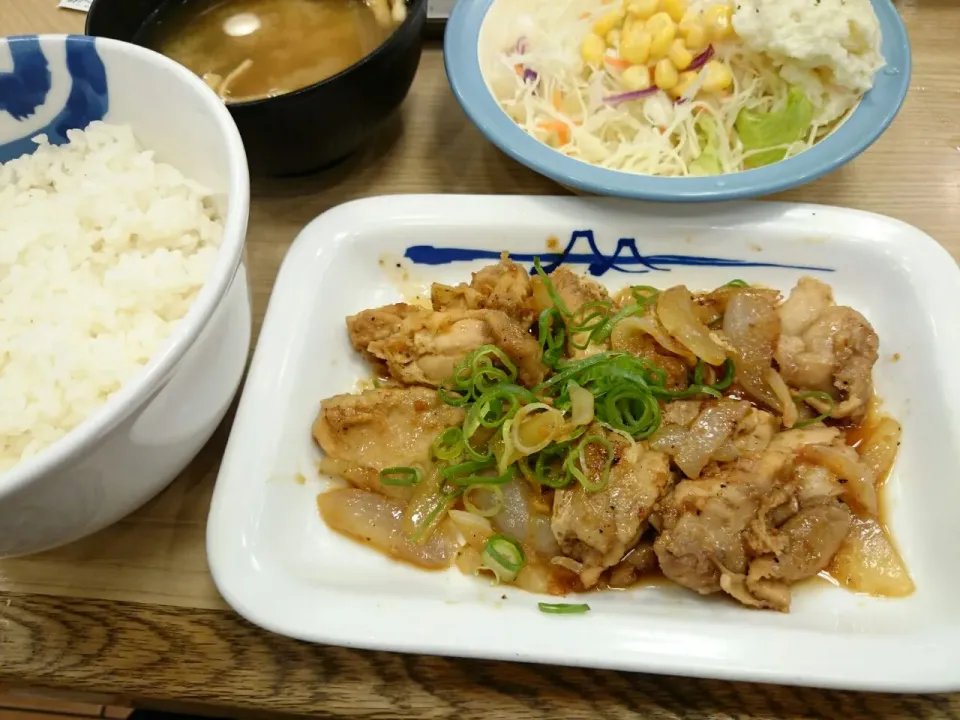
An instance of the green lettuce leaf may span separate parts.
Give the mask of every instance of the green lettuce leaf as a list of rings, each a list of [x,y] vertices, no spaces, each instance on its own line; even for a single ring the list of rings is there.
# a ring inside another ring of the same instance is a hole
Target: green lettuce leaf
[[[800,140],[808,130],[812,122],[813,106],[801,89],[791,86],[786,104],[781,110],[763,113],[744,109],[740,111],[735,122],[735,128],[745,151],[761,150],[789,144]],[[747,168],[754,168],[780,161],[785,157],[786,150],[781,148],[758,153],[748,158],[744,163]]]
[[[692,173],[699,175],[717,175],[723,173],[718,152],[718,132],[713,118],[702,112],[695,122],[695,129],[701,149],[700,156],[689,165]]]

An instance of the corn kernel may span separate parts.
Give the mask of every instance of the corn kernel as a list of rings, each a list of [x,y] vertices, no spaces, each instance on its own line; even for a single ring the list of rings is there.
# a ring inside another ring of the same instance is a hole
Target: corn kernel
[[[627,91],[638,91],[647,89],[651,85],[649,68],[644,65],[632,65],[621,73],[621,82]]]
[[[621,31],[615,28],[607,32],[605,39],[607,46],[613,48],[619,48],[621,35]]]
[[[729,68],[721,62],[712,60],[705,64],[705,75],[702,87],[704,91],[711,92],[715,92],[727,89],[733,84],[733,77]]]
[[[670,90],[670,94],[675,98],[679,98],[683,96],[696,80],[699,74],[697,71],[686,71],[681,73],[680,72],[678,83]]]
[[[674,40],[676,31],[676,26],[672,24],[657,31],[652,37],[650,56],[654,59],[660,59],[667,55]]]
[[[709,43],[706,29],[701,23],[697,23],[689,26],[684,30],[681,26],[681,33],[685,40],[686,47],[691,51],[698,52],[706,48]]]
[[[584,62],[588,64],[598,66],[603,62],[603,58],[606,50],[606,45],[604,39],[595,33],[589,33],[583,38],[581,49],[581,55]]]
[[[659,5],[659,0],[627,0],[627,9],[630,15],[642,20],[646,20],[653,16],[658,11]]]
[[[667,56],[678,70],[684,70],[690,65],[693,60],[693,55],[687,48],[683,40],[679,39],[675,39],[670,45]]]
[[[687,0],[662,0],[661,4],[664,11],[668,13],[671,18],[676,22],[680,22],[684,16],[687,8]]]
[[[594,23],[593,30],[598,36],[603,37],[613,29],[619,27],[622,23],[625,15],[623,9],[614,9],[607,13]]]
[[[621,58],[633,64],[641,65],[646,64],[649,58],[652,39],[651,35],[645,31],[635,29],[632,33],[621,37],[621,44],[619,49]]]
[[[654,34],[660,30],[670,26],[675,26],[675,24],[668,14],[664,12],[658,12],[646,21],[646,28],[649,33]]]
[[[733,34],[732,19],[732,9],[727,5],[715,5],[707,10],[705,14],[705,22],[710,35],[715,40],[721,40],[731,36]]]
[[[679,75],[677,70],[674,66],[668,59],[665,58],[656,63],[654,74],[655,83],[661,90],[670,90],[676,86],[679,81]]]

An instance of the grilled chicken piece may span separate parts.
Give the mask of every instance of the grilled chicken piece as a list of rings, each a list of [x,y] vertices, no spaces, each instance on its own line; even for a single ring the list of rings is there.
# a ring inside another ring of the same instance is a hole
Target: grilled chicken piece
[[[817,506],[842,507],[835,498],[839,492],[835,476],[817,475],[798,458],[804,447],[833,443],[839,436],[837,429],[822,427],[788,430],[776,435],[763,452],[715,467],[698,480],[682,480],[659,506],[652,520],[661,532],[654,544],[661,569],[669,579],[702,594],[724,591],[747,604],[786,610],[789,606],[789,584],[797,573],[769,575],[766,564],[759,565],[757,580],[768,583],[754,592],[748,576],[753,563],[767,557],[773,564],[787,561],[800,568],[801,551],[808,559],[803,568],[825,565],[840,546],[833,543],[839,514],[818,510],[803,521],[793,519]],[[808,547],[815,541],[806,536],[824,522],[830,527],[816,556]],[[770,585],[774,578],[780,585]]]
[[[347,480],[356,486],[393,497],[407,497],[410,488],[380,486],[379,472],[386,468],[419,465],[426,466],[430,461],[430,447],[435,437],[448,428],[463,423],[464,410],[443,404],[435,390],[421,387],[372,389],[359,394],[338,395],[323,401],[312,431],[313,436],[326,455],[321,466],[324,471]]]
[[[553,286],[567,310],[576,318],[578,310],[588,303],[598,301],[612,302],[606,289],[599,284],[575,273],[562,265],[549,275]],[[573,358],[580,358],[609,349],[609,341],[599,344],[590,344],[585,349],[576,345],[584,346],[589,334],[584,332],[575,335],[569,332],[570,321],[568,317],[567,321],[568,333],[568,354]],[[534,295],[537,299],[539,312],[553,305],[544,287],[541,278],[533,278],[534,288]]]
[[[751,562],[746,576],[725,574],[721,577],[722,589],[747,606],[789,611],[791,596],[788,585],[814,576],[826,568],[843,543],[851,524],[851,514],[847,507],[840,503],[818,505],[802,510],[777,528],[781,547],[780,552],[759,557]]]
[[[434,310],[440,311],[457,309],[462,310],[488,309],[501,311],[521,325],[525,330],[531,327],[538,315],[533,298],[533,289],[530,276],[524,268],[509,259],[505,252],[498,264],[488,266],[473,274],[471,285],[462,284],[454,287],[433,283],[431,297]]]
[[[426,311],[408,315],[393,334],[369,344],[367,350],[377,358],[383,360],[392,376],[403,383],[436,387],[451,377],[455,366],[470,352],[484,345],[494,345],[500,348],[518,368],[520,382],[526,386],[536,385],[543,379],[545,368],[541,361],[541,350],[536,340],[514,321],[502,312],[493,310],[452,310],[441,312]]]
[[[607,487],[591,493],[579,484],[555,492],[551,528],[565,554],[585,565],[580,579],[586,587],[594,586],[604,569],[616,565],[637,543],[647,524],[647,519],[656,502],[667,492],[672,482],[669,460],[665,454],[649,450],[639,443],[630,444],[620,435],[595,424],[586,433],[604,437],[614,445],[614,457]],[[601,480],[607,455],[605,450],[591,444],[586,450],[586,475],[593,483]]]
[[[737,451],[738,456],[759,453],[767,449],[782,426],[779,418],[765,411],[751,408],[739,423],[734,433],[732,442]]]
[[[785,383],[794,388],[827,392],[837,400],[830,416],[837,418],[849,418],[856,422],[861,421],[867,412],[869,401],[873,394],[872,369],[878,357],[878,337],[866,319],[854,309],[835,305],[830,287],[812,278],[802,278],[779,309],[781,333],[775,356]],[[809,403],[822,413],[830,406],[811,398]]]
[[[398,331],[404,319],[411,316],[427,312],[424,308],[405,303],[398,303],[364,311],[347,317],[346,321],[349,337],[354,348],[362,353],[367,360],[377,365],[382,365],[381,361],[368,350],[371,343],[381,341],[389,337]]]

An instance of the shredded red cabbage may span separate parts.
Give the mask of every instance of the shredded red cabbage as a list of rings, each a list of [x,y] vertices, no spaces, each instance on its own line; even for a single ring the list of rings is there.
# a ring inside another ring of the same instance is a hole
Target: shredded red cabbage
[[[605,104],[616,105],[625,102],[643,98],[650,95],[654,94],[660,90],[655,85],[646,89],[637,91],[632,91],[609,96],[602,99]]]
[[[522,64],[519,66],[523,68],[522,75],[523,81],[526,83],[535,83],[538,79],[538,73]],[[525,36],[521,36],[517,41],[515,48],[515,52],[518,54],[525,54],[528,48],[527,44],[527,40]]]
[[[711,58],[714,54],[714,50],[711,44],[705,50],[694,59],[686,69],[688,71],[698,70],[704,66]]]

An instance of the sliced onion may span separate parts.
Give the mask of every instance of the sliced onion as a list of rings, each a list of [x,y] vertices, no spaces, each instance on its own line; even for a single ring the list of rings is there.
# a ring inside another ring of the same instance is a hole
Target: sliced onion
[[[484,544],[488,538],[494,534],[494,530],[489,520],[469,512],[460,510],[449,510],[449,516],[453,524],[463,536],[467,544],[481,552]]]
[[[627,332],[631,331],[643,332],[651,336],[657,344],[665,350],[687,360],[692,364],[696,362],[696,357],[685,347],[671,337],[664,329],[654,315],[647,314],[641,317],[631,317],[625,318],[618,323],[614,332]]]
[[[462,502],[469,513],[485,518],[494,516],[499,513],[503,505],[503,496],[502,489],[496,485],[478,483],[465,488],[462,497]],[[478,493],[486,493],[493,498],[492,501],[484,503],[483,506],[477,504],[474,500],[472,496]]]
[[[809,446],[801,447],[799,455],[803,460],[823,466],[844,482],[843,499],[860,517],[876,517],[878,513],[878,501],[874,476],[868,468],[843,452],[833,447],[819,445]]]
[[[520,480],[514,480],[501,486],[504,496],[503,510],[491,520],[496,530],[501,533],[520,539],[538,552],[547,557],[551,557],[560,553],[560,549],[550,527],[550,516],[535,511],[534,498],[527,484]]]
[[[715,451],[711,457],[711,459],[717,462],[728,462],[737,459],[740,455],[740,453],[733,441],[729,439],[724,443]]]
[[[564,427],[564,420],[563,413],[558,410],[543,403],[532,403],[521,408],[513,419],[509,430],[514,452],[520,456],[527,456],[537,452],[547,447]]]
[[[767,372],[771,367],[773,356],[780,334],[780,318],[776,308],[776,295],[769,292],[743,289],[731,294],[727,303],[722,325],[723,337],[733,349],[736,368],[735,382],[753,398],[773,408],[777,400],[767,381]]]
[[[483,568],[483,558],[480,550],[468,545],[462,548],[456,560],[456,564],[459,570],[467,575],[477,575]]]
[[[739,423],[749,410],[748,402],[732,401],[720,401],[707,406],[692,425],[686,438],[678,448],[674,459],[678,467],[690,478],[696,478],[718,450],[729,440]]]
[[[549,594],[551,589],[551,570],[549,565],[537,562],[532,562],[525,565],[518,574],[513,584],[518,587],[529,592],[540,594]]]
[[[455,560],[461,543],[448,523],[442,523],[432,535],[422,544],[411,542],[403,528],[403,505],[396,501],[367,491],[349,488],[322,493],[316,499],[321,516],[327,525],[334,530],[366,543],[388,556],[428,569],[440,569],[449,567]]]
[[[578,575],[585,569],[583,564],[568,557],[562,556],[552,557],[550,561],[551,564],[563,567]]]
[[[572,383],[569,390],[569,394],[571,402],[571,423],[575,426],[581,426],[590,424],[594,417],[594,395],[587,390],[573,383]]]
[[[915,586],[899,553],[882,525],[874,519],[853,518],[851,527],[844,542],[825,572],[840,585],[856,592],[885,597],[906,597],[915,590]]]
[[[877,481],[883,481],[890,471],[895,461],[899,448],[902,431],[900,424],[892,418],[884,417],[872,430],[857,449],[861,459],[861,463],[869,469]]]
[[[683,427],[672,425],[668,426],[661,426],[650,438],[649,445],[652,450],[663,452],[672,456],[676,454],[681,446],[689,437],[690,431]]]
[[[710,336],[710,330],[698,318],[691,295],[688,289],[682,285],[673,287],[661,292],[657,299],[657,315],[665,330],[675,339],[697,357],[709,364],[717,366],[722,365],[726,359],[726,351]]]
[[[782,422],[785,428],[792,428],[798,420],[798,411],[795,403],[785,382],[779,372],[771,367],[766,371],[766,379],[769,386],[773,392],[780,406],[782,417]]]

